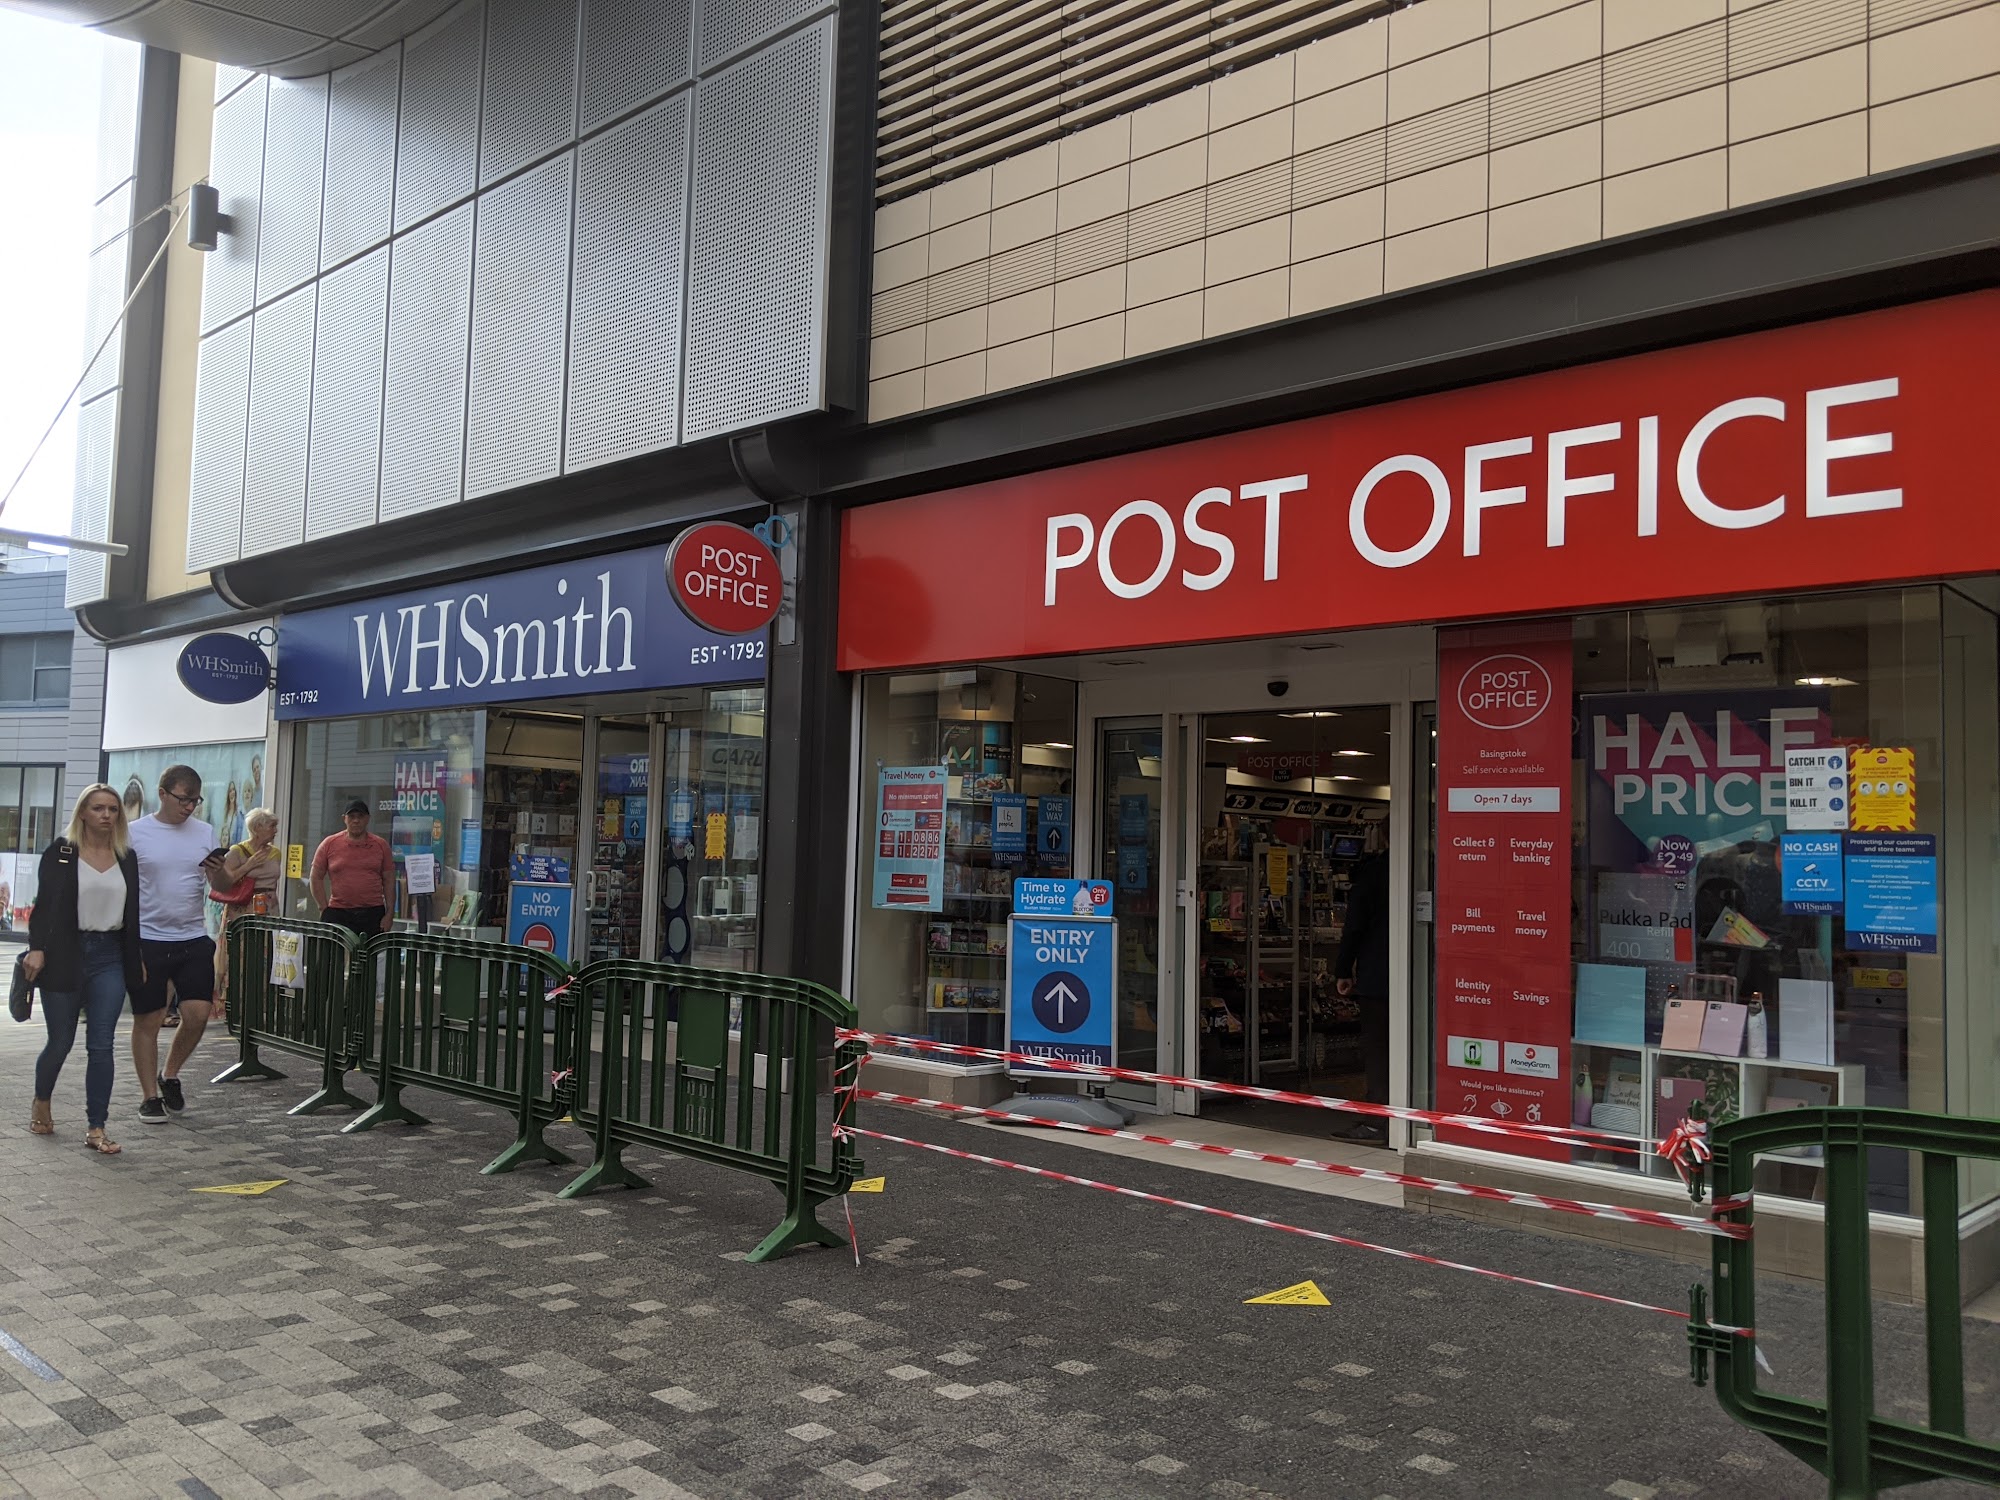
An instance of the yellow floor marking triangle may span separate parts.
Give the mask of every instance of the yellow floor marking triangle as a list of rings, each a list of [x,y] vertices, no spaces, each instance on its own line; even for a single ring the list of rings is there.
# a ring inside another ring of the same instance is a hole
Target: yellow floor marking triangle
[[[1331,1306],[1330,1300],[1313,1280],[1308,1280],[1285,1288],[1245,1300],[1245,1305]]]
[[[882,1176],[855,1180],[848,1191],[862,1193],[883,1193],[886,1189],[886,1178]]]
[[[224,1195],[243,1196],[259,1196],[285,1184],[289,1179],[272,1180],[196,1188],[191,1191]]]

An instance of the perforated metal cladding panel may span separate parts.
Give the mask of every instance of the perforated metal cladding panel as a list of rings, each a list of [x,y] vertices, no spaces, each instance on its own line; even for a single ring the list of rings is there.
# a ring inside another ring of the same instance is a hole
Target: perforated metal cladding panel
[[[260,309],[254,316],[240,554],[248,556],[299,543],[303,539],[316,289],[310,285]]]
[[[257,75],[252,69],[229,64],[218,64],[216,69],[214,98],[218,103],[227,98]]]
[[[468,498],[555,477],[560,466],[571,193],[574,157],[568,153],[481,195],[477,213],[465,490]]]
[[[571,315],[565,468],[572,471],[670,447],[678,440],[689,94],[683,92],[580,147]]]
[[[473,207],[468,203],[397,239],[392,246],[379,517],[386,520],[458,502],[461,496],[472,247]]]
[[[99,197],[133,175],[135,160],[140,50],[133,47],[104,47],[99,79],[99,118],[94,179],[95,192]]]
[[[488,0],[488,27],[485,58],[480,153],[480,181],[483,187],[570,143],[575,136],[577,11],[573,0]]]
[[[582,127],[586,132],[649,101],[688,78],[691,72],[692,0],[583,0],[583,34]]]
[[[320,254],[321,268],[333,266],[390,236],[395,179],[398,97],[401,61],[400,47],[393,49],[331,76],[326,163],[326,186]]]
[[[322,196],[325,163],[328,96],[326,77],[301,81],[271,80],[266,113],[265,153],[256,296],[261,304],[308,281],[318,268]]]
[[[483,17],[483,6],[473,0],[405,43],[395,190],[395,224],[398,231],[441,208],[471,194],[475,186]]]
[[[304,533],[307,541],[371,525],[376,521],[380,464],[390,250],[386,245],[324,277],[320,283],[314,351]]]
[[[244,319],[203,339],[199,352],[193,422],[189,506],[187,566],[192,573],[237,559],[240,547],[252,327],[251,319]]]
[[[75,463],[71,522],[73,535],[82,539],[108,540],[119,394],[114,392],[82,406],[77,417]],[[70,552],[64,602],[71,607],[105,598],[107,590],[107,559],[102,555],[78,550]]]
[[[685,443],[813,409],[822,404],[823,310],[833,24],[830,18],[700,84],[696,95],[693,202],[682,435]]]
[[[704,71],[816,13],[830,8],[826,0],[701,0],[698,25],[698,69]]]
[[[88,265],[85,328],[82,357],[88,359],[114,327],[127,292],[130,236],[113,240],[91,254]],[[119,381],[123,331],[111,338],[89,368],[79,399],[87,401],[113,388]]]
[[[218,191],[220,211],[232,221],[215,249],[203,257],[204,276],[201,328],[206,333],[250,310],[255,288],[267,80],[260,76],[215,108],[209,177]]]

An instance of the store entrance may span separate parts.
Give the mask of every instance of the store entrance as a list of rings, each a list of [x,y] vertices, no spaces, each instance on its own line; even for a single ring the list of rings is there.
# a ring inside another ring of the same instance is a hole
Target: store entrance
[[[1203,1078],[1295,1092],[1389,1102],[1391,711],[1382,706],[1210,715],[1201,721],[1199,773],[1193,790],[1196,863],[1192,894],[1198,953],[1192,974],[1197,1074]],[[1269,1129],[1387,1144],[1380,1123],[1283,1104],[1206,1094],[1201,1113]]]
[[[686,689],[603,701],[604,713],[589,701],[489,711],[486,728],[482,838],[475,840],[480,908],[503,934],[515,908],[541,898],[569,911],[562,952],[575,963],[627,957],[752,970],[757,960],[765,745],[762,688]]]

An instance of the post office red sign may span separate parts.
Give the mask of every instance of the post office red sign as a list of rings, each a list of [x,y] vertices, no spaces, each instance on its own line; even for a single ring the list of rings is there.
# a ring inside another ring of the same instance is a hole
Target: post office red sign
[[[855,510],[844,517],[839,656],[842,670],[938,664],[1447,619],[1474,619],[1664,600],[2000,570],[1989,403],[2000,382],[2000,290],[1983,292],[1647,354],[1188,443]]]
[[[779,565],[770,547],[748,529],[729,522],[699,523],[679,535],[668,551],[665,567],[670,590],[679,607],[697,624],[720,635],[739,636],[765,629],[777,615],[783,591]]]

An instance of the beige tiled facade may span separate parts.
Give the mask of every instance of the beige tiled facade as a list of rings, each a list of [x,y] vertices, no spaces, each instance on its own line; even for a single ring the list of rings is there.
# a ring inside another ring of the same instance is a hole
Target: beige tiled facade
[[[2000,0],[1425,0],[884,206],[877,213],[869,416],[878,421],[1518,261],[2000,143]]]

